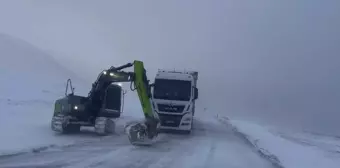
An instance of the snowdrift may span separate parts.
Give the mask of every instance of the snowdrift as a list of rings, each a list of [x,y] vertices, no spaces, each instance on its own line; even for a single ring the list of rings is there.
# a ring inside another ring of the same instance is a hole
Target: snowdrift
[[[0,64],[0,129],[1,136],[0,143],[0,154],[6,154],[33,148],[34,147],[48,146],[52,144],[61,143],[70,143],[75,137],[57,137],[50,129],[50,120],[52,115],[54,102],[57,98],[64,96],[65,86],[67,78],[72,78],[76,93],[82,95],[86,95],[85,89],[87,92],[89,84],[83,84],[81,79],[77,78],[74,74],[60,65],[47,54],[38,48],[26,42],[8,35],[0,34],[0,55],[1,59]],[[79,138],[85,138],[80,136]]]
[[[273,130],[253,123],[237,120],[231,120],[226,117],[219,117],[218,120],[233,128],[235,132],[241,136],[246,140],[263,156],[268,159],[274,164],[279,167],[292,168],[302,168],[306,167],[313,168],[322,168],[320,167],[335,168],[340,167],[340,139],[333,137],[323,137],[320,135],[309,135],[300,133],[300,134],[288,132],[284,133],[277,130]]]

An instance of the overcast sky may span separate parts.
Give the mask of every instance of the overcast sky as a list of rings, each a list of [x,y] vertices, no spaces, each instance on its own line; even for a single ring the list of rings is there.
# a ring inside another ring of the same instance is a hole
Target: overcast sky
[[[340,109],[340,0],[291,0],[283,1],[261,0],[182,0],[160,1],[155,0],[129,1],[99,0],[101,1],[79,0],[46,1],[42,0],[1,0],[0,5],[0,32],[21,38],[48,52],[84,78],[93,80],[100,71],[112,65],[119,65],[138,59],[144,62],[151,79],[158,68],[190,69],[199,71],[200,107],[206,107],[212,111],[234,116],[250,117],[287,125],[299,125],[313,130],[335,133],[339,127]]]

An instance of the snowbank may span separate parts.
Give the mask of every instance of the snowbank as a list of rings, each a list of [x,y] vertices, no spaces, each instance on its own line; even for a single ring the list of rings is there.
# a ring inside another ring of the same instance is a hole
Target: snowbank
[[[248,140],[260,153],[265,156],[278,166],[288,168],[327,168],[336,168],[340,167],[340,159],[339,155],[331,155],[324,149],[322,149],[308,145],[303,145],[284,138],[278,134],[273,133],[270,129],[256,124],[244,121],[236,120],[229,120],[228,118],[224,117],[219,120],[233,127],[234,130]]]

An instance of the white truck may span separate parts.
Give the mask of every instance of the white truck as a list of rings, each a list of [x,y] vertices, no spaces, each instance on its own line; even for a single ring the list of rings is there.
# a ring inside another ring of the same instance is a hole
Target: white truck
[[[189,134],[191,132],[193,125],[193,119],[195,112],[195,101],[198,97],[197,81],[198,77],[198,72],[194,71],[187,72],[185,71],[177,71],[159,70],[156,75],[154,84],[152,97],[153,99],[153,107],[155,111],[158,115],[160,119],[160,129],[163,130],[181,131]]]

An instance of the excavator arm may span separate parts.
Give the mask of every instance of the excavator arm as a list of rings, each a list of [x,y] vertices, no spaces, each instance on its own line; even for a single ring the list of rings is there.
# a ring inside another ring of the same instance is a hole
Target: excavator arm
[[[118,67],[111,67],[107,70],[105,70],[98,76],[97,80],[93,83],[91,91],[89,92],[88,99],[93,100],[99,99],[97,95],[103,95],[99,92],[105,91],[105,88],[112,83],[131,82],[130,87],[132,91],[137,90],[138,95],[142,108],[145,118],[144,127],[139,124],[134,125],[129,133],[134,135],[128,135],[131,141],[139,140],[141,138],[137,138],[137,134],[140,135],[146,136],[150,139],[157,135],[158,131],[157,126],[158,128],[159,120],[158,115],[154,112],[151,100],[151,88],[149,84],[149,80],[147,79],[146,72],[144,65],[142,61],[135,60],[133,63],[129,63]],[[134,68],[133,72],[127,72],[122,70],[133,66]],[[131,140],[130,136],[135,137],[134,140]]]

